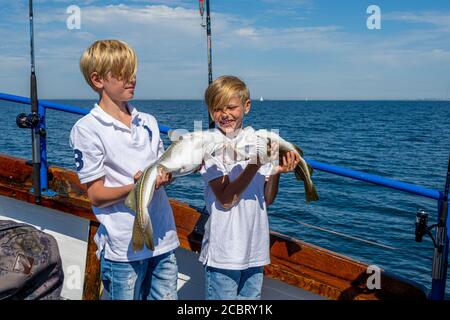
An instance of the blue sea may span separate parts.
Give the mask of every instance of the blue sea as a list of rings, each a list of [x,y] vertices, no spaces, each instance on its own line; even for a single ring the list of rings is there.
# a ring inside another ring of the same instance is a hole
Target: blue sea
[[[399,180],[433,189],[443,190],[450,148],[450,102],[446,101],[269,101],[252,101],[252,109],[244,123],[255,128],[278,129],[283,138],[300,146],[304,151],[305,158]],[[378,266],[390,272],[419,283],[430,290],[433,249],[431,240],[425,237],[422,243],[414,242],[415,218],[417,209],[421,208],[430,214],[430,225],[436,222],[437,201],[338,176],[316,170],[312,176],[321,200],[309,204],[305,203],[303,184],[295,179],[293,173],[285,174],[281,178],[279,192],[275,202],[269,209],[269,216],[271,229],[369,264]],[[152,100],[136,101],[132,102],[137,109],[154,115],[160,123],[173,128],[194,129],[194,121],[202,121],[207,128],[207,111],[202,101],[182,100],[176,101]],[[71,150],[68,144],[70,129],[80,116],[47,110],[47,129],[48,157],[50,164],[75,169]],[[3,111],[0,121],[0,152],[31,159],[31,139],[29,130],[16,128],[15,116],[21,112],[29,112],[29,106],[1,101],[0,106]],[[178,179],[166,189],[170,197],[181,200],[199,208],[203,208],[203,183],[198,173]],[[79,100],[55,100],[54,102],[77,106],[90,109],[95,101]],[[446,290],[450,293],[450,280]],[[320,230],[309,225],[330,231]],[[166,147],[169,140],[165,137]]]

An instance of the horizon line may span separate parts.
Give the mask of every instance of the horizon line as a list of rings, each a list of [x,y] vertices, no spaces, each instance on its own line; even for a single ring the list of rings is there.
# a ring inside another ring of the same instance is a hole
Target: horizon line
[[[256,98],[251,100],[252,102],[256,101],[262,103],[272,101],[292,101],[311,102],[318,101],[316,102],[325,101],[431,101],[450,102],[450,98],[356,98],[338,98],[340,99],[332,98],[320,98],[314,99],[296,98],[292,98],[268,99],[264,98],[264,101],[260,101],[260,100]],[[204,101],[203,99],[189,98],[139,98],[130,100],[131,102],[134,101]],[[100,99],[92,98],[42,98],[38,100],[62,100],[85,101],[97,101]]]

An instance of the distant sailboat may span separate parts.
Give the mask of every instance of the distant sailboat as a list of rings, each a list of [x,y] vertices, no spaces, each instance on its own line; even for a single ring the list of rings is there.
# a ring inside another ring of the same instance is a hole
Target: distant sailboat
[[[260,102],[263,102],[264,100],[262,96],[260,98]]]

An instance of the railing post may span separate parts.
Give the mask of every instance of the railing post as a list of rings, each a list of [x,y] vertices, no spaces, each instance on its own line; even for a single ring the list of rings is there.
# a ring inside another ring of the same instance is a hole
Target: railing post
[[[432,300],[443,300],[445,296],[446,279],[447,275],[448,261],[449,241],[447,233],[447,224],[445,220],[445,224],[441,226],[439,221],[436,231],[436,241],[438,247],[434,249],[433,263],[432,272],[432,286],[430,296],[429,298]],[[448,217],[448,205],[447,208],[442,208],[444,201],[440,200],[438,206],[440,214],[446,209],[446,214]]]
[[[449,214],[448,197],[450,185],[450,155],[449,157],[448,168],[446,178],[444,193],[439,192],[440,196],[438,202],[438,219],[436,231],[436,247],[434,250],[432,274],[432,287],[430,295],[430,300],[443,300],[445,297],[445,290],[447,273],[448,263],[449,239],[448,236],[448,216]]]

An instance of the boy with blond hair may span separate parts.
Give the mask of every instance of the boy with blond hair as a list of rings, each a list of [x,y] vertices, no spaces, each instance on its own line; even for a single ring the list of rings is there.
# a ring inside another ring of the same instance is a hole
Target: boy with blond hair
[[[300,159],[291,151],[284,158],[280,166],[272,167],[269,157],[231,163],[215,156],[207,159],[200,171],[205,182],[205,204],[210,215],[206,224],[200,257],[200,261],[205,265],[205,293],[208,300],[260,299],[263,280],[263,267],[270,263],[269,246],[269,229],[267,213],[267,206],[273,202],[277,193],[280,173],[293,171]],[[233,142],[255,133],[251,127],[243,128],[244,115],[250,111],[251,102],[249,90],[243,81],[233,76],[222,76],[215,80],[205,91],[205,102],[218,130]]]
[[[150,217],[153,225],[155,247],[153,251],[145,247],[142,251],[133,252],[131,239],[135,214],[125,206],[124,200],[143,170],[160,156],[164,150],[156,119],[151,115],[137,111],[129,102],[133,98],[136,82],[137,60],[134,50],[125,43],[117,40],[100,40],[93,43],[83,54],[80,61],[80,68],[86,81],[99,95],[99,100],[89,114],[77,121],[70,132],[70,144],[74,152],[77,172],[81,183],[86,184],[88,196],[93,206],[93,211],[100,224],[95,240],[98,248],[97,255],[101,263],[101,277],[104,288],[111,299],[118,300],[145,299],[177,299],[177,265],[173,250],[179,246],[172,210],[163,187],[170,181],[170,176],[166,174],[158,177],[156,190],[149,206]]]

